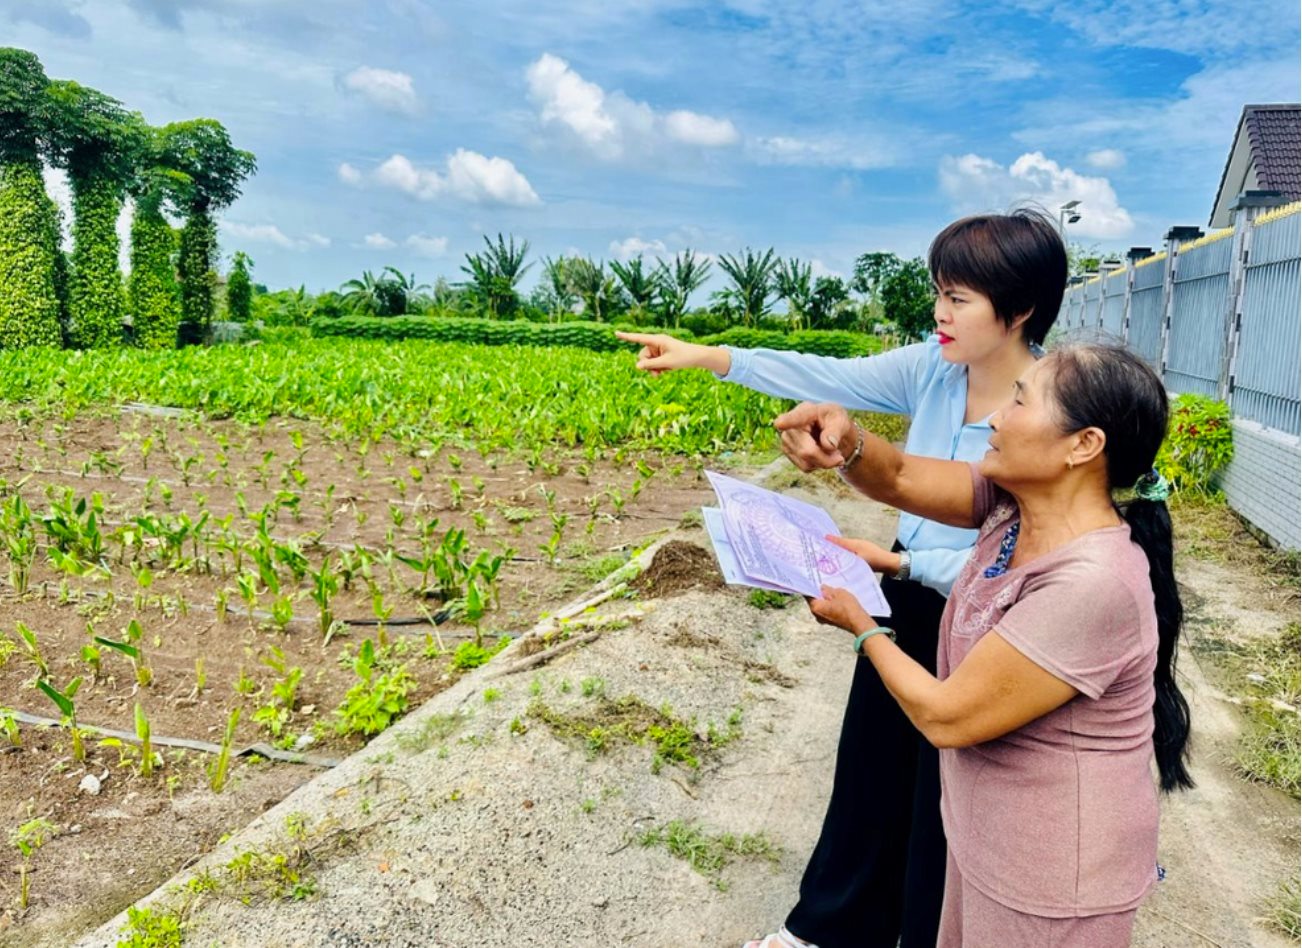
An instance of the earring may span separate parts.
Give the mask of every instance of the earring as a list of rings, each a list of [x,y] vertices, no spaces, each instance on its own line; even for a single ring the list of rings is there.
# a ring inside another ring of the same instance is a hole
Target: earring
[[[1073,459],[1069,457],[1066,462],[1067,468],[1070,470],[1074,468],[1074,463]]]

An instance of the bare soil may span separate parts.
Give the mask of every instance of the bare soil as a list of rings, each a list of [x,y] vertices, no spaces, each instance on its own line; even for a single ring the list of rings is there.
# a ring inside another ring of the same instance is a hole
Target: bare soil
[[[457,680],[450,653],[478,630],[455,617],[437,626],[426,620],[447,606],[411,566],[375,560],[371,576],[389,620],[379,624],[373,594],[360,574],[336,595],[332,611],[346,623],[325,646],[309,582],[281,578],[280,597],[292,603],[293,618],[281,625],[269,617],[277,596],[263,585],[251,616],[237,590],[235,541],[252,539],[264,509],[269,536],[296,545],[312,566],[356,548],[418,557],[423,525],[439,539],[451,528],[465,531],[468,560],[480,551],[507,557],[480,634],[485,643],[516,634],[654,537],[712,495],[694,465],[684,458],[542,450],[484,457],[473,449],[349,441],[305,422],[285,421],[260,428],[188,418],[129,414],[0,422],[0,492],[19,492],[39,519],[64,492],[102,506],[103,568],[79,577],[57,570],[47,561],[45,532],[25,595],[5,585],[0,635],[16,647],[0,665],[0,707],[58,719],[56,706],[35,688],[36,665],[27,659],[15,630],[20,622],[34,632],[56,688],[81,675],[76,704],[78,724],[132,732],[138,702],[156,737],[220,742],[232,708],[242,709],[233,748],[274,741],[338,760],[365,746],[366,737],[336,733],[333,711],[359,680],[350,660],[365,637],[384,647],[388,666],[403,663],[416,680],[408,704],[413,709]],[[21,743],[0,753],[0,818],[6,832],[37,817],[59,830],[30,860],[30,904],[19,909],[18,854],[7,842],[0,877],[0,944],[60,944],[118,912],[321,771],[317,767],[238,758],[222,794],[207,785],[212,754],[159,747],[166,765],[146,780],[130,747],[103,746],[88,732],[84,761],[74,760],[67,730],[22,727]],[[208,514],[201,537],[176,554],[147,538],[134,548],[110,537],[143,517],[195,523]],[[80,653],[98,635],[119,641],[132,619],[140,624],[152,682],[140,687],[127,657],[102,646],[98,676]],[[253,720],[257,709],[273,702],[271,688],[282,676],[268,662],[304,671],[279,738]],[[147,563],[153,583],[142,588],[130,567]],[[88,773],[101,781],[95,795],[79,786]]]

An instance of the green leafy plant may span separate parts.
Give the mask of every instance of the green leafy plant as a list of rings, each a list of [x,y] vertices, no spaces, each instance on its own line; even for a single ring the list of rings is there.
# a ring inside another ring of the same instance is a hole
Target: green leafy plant
[[[152,682],[153,674],[145,656],[143,643],[144,635],[142,628],[137,620],[132,619],[124,631],[124,640],[114,640],[99,636],[93,637],[96,643],[110,648],[128,657],[132,664],[137,686],[147,686]]]
[[[403,664],[387,670],[378,667],[376,646],[371,639],[362,642],[353,665],[354,671],[360,680],[349,690],[340,706],[336,709],[337,729],[341,734],[373,735],[380,732],[407,710],[408,696],[417,683]]]
[[[220,793],[224,787],[228,778],[231,750],[240,715],[241,709],[236,706],[232,711],[227,721],[219,753],[215,760],[209,765],[207,773],[210,786],[214,793]]]
[[[74,698],[82,682],[81,677],[74,677],[61,692],[56,689],[44,679],[38,681],[37,686],[58,708],[65,724],[69,729],[72,741],[74,759],[80,762],[86,758],[80,730],[77,725]]]
[[[1203,396],[1185,393],[1177,397],[1172,406],[1167,435],[1160,449],[1155,465],[1160,474],[1167,479],[1175,490],[1207,495],[1215,493],[1213,477],[1233,459],[1233,443],[1229,409],[1226,404]]]
[[[58,835],[60,828],[43,818],[37,818],[19,825],[10,835],[10,841],[18,850],[21,858],[20,867],[20,885],[19,908],[25,911],[29,904],[29,880],[30,864],[36,852],[50,839]]]

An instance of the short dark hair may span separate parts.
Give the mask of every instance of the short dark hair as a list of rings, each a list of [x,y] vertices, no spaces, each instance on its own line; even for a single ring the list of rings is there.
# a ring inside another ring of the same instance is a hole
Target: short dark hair
[[[980,292],[990,298],[998,318],[1010,326],[1018,316],[1031,313],[1022,328],[1027,344],[1042,344],[1057,317],[1067,281],[1068,265],[1066,249],[1052,221],[1041,211],[1023,207],[1008,214],[975,215],[955,221],[939,233],[930,246],[927,263],[936,286],[961,285]]]

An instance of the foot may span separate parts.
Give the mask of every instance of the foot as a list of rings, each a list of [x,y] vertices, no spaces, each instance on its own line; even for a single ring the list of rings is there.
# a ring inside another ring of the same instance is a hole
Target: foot
[[[742,948],[818,948],[814,944],[804,941],[791,934],[784,925],[777,932],[770,934],[759,940],[751,941],[745,944]]]

